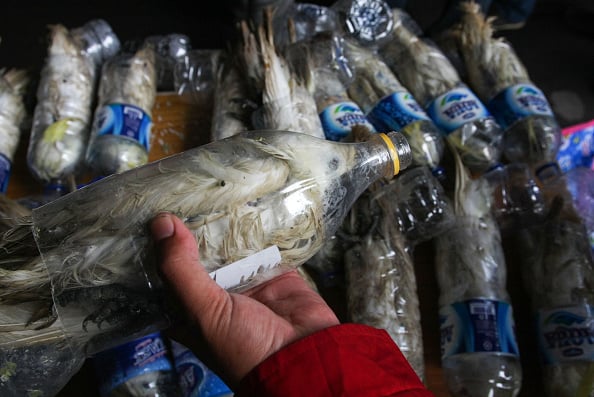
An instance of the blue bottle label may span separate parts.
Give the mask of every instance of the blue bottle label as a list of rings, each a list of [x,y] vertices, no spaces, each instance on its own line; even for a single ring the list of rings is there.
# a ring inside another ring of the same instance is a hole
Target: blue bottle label
[[[326,139],[333,141],[340,141],[348,135],[354,125],[363,125],[370,129],[370,131],[375,132],[374,128],[358,105],[354,102],[346,101],[333,104],[322,110],[319,115]]]
[[[584,304],[564,307],[548,310],[540,310],[537,314],[537,327],[539,342],[539,347],[545,364],[555,364],[576,361],[594,361],[594,307]]]
[[[427,109],[427,113],[437,126],[444,130],[448,134],[456,130],[466,123],[492,116],[485,106],[475,94],[467,87],[462,86],[451,90],[439,96],[429,103]]]
[[[519,356],[511,305],[506,302],[486,299],[471,299],[443,307],[439,310],[440,320],[441,348],[441,359],[457,354],[464,353],[483,352],[504,353]]]
[[[539,115],[554,116],[551,108],[543,92],[532,84],[517,84],[501,91],[487,104],[488,108],[502,128],[506,129],[517,121],[528,116]]]
[[[0,153],[0,193],[6,193],[7,190],[12,168],[12,164],[10,160],[2,153]]]
[[[371,122],[378,130],[387,131],[399,131],[406,126],[414,122],[421,120],[430,120],[428,115],[409,92],[403,91],[399,91],[391,94],[381,99],[371,110],[367,116]]]
[[[155,333],[99,353],[93,358],[100,386],[100,394],[103,396],[109,395],[114,389],[140,375],[151,372],[161,371],[174,372],[173,365],[169,356],[169,352],[165,343],[159,333]]]
[[[126,104],[109,104],[99,109],[97,115],[95,123],[95,129],[98,135],[115,135],[125,137],[139,142],[148,152],[150,149],[150,138],[152,123],[150,116],[138,107]]]
[[[179,343],[172,341],[174,360],[182,392],[182,397],[209,397],[228,396],[233,394],[230,388],[215,374],[198,359],[191,350]]]

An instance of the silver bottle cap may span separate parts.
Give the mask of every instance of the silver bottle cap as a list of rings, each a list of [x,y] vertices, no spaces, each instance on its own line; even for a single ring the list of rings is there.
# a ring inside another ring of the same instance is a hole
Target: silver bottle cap
[[[189,37],[183,34],[175,33],[171,33],[173,34],[149,36],[146,40],[153,44],[155,49],[160,56],[168,60],[175,61],[182,58],[187,55],[191,46]]]
[[[94,19],[84,24],[82,27],[73,30],[73,34],[82,40],[86,53],[91,56],[96,64],[100,64],[120,51],[120,42],[117,36],[112,30],[111,26],[104,19]]]
[[[350,5],[343,17],[345,28],[349,34],[364,44],[377,44],[391,35],[394,23],[391,9],[388,3],[382,0],[352,0]]]

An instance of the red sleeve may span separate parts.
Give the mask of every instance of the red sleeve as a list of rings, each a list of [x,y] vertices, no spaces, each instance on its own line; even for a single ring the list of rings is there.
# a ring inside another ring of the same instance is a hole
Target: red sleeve
[[[343,324],[317,332],[290,345],[271,356],[253,370],[243,379],[235,397],[263,397],[342,396],[365,397],[433,397],[432,393],[426,389],[402,353],[386,331],[361,324]]]

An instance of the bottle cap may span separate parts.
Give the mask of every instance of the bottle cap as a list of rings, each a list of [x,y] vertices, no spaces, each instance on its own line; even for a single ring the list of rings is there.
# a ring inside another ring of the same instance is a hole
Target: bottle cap
[[[412,163],[412,152],[409,144],[405,136],[401,133],[393,131],[386,134],[380,132],[379,135],[385,142],[392,156],[394,163],[394,175],[397,175],[400,171],[409,167]]]
[[[166,59],[173,61],[180,59],[187,55],[191,46],[189,37],[183,34],[173,33],[164,36],[158,35],[148,37],[147,41],[154,45],[154,47],[158,55]]]
[[[394,23],[391,9],[387,2],[380,0],[353,0],[343,17],[345,28],[349,34],[364,44],[377,44],[389,36],[392,31]]]
[[[110,25],[104,19],[94,19],[84,24],[82,27],[73,30],[73,34],[79,36],[83,43],[86,53],[93,59],[96,64],[99,64],[120,51],[120,42],[117,36],[112,30]]]

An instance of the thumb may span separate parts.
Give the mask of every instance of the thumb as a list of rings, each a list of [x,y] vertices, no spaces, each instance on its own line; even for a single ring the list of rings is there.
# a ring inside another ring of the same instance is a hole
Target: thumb
[[[159,254],[159,267],[162,275],[173,289],[184,307],[199,318],[212,307],[212,303],[225,297],[226,293],[209,275],[206,270],[200,262],[197,244],[194,236],[184,223],[177,217],[169,213],[159,213],[150,223],[151,234]]]

